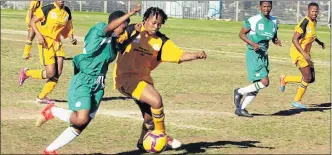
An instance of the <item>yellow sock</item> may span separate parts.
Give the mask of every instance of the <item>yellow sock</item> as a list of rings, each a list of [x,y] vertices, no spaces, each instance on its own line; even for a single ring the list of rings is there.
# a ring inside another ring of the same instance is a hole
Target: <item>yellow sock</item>
[[[301,81],[301,83],[300,87],[299,87],[296,95],[294,99],[294,103],[295,102],[301,101],[303,96],[306,91],[308,85],[309,84],[303,81]]]
[[[159,109],[155,109],[151,108],[152,116],[155,127],[155,130],[159,130],[160,131],[165,132],[165,128],[164,119],[165,117],[163,107]]]
[[[30,54],[31,50],[32,41],[28,40],[26,40],[24,50],[24,56],[28,56]]]
[[[43,90],[42,91],[39,95],[39,99],[42,99],[46,97],[47,95],[48,94],[54,89],[57,83],[57,82],[52,81],[48,80],[44,86]]]
[[[285,76],[284,81],[287,83],[291,82],[300,83],[302,80],[302,76]]]
[[[27,76],[30,77],[37,79],[43,79],[43,75],[41,74],[43,74],[43,70],[27,70],[26,73]]]

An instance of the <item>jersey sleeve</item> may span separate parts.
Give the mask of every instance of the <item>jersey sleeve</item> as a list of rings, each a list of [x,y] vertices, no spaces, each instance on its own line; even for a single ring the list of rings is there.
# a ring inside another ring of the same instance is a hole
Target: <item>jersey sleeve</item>
[[[169,40],[167,40],[162,47],[161,52],[160,50],[161,54],[161,61],[164,62],[173,62],[178,63],[180,59],[184,52],[184,51],[177,46],[173,41]]]
[[[248,19],[244,21],[243,27],[249,30],[251,29],[251,25],[249,21],[249,19]]]
[[[308,19],[304,18],[297,26],[296,25],[295,32],[297,32],[301,34],[304,34],[306,32],[306,28],[309,22]]]

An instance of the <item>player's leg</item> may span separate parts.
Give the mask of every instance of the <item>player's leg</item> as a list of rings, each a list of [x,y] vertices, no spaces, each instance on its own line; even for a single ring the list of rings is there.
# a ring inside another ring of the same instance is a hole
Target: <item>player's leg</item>
[[[31,27],[29,25],[28,28],[28,33],[27,38],[25,44],[23,56],[24,59],[28,59],[32,56],[30,54],[32,46],[32,42],[35,36],[35,34]]]
[[[74,90],[78,86],[76,85],[71,85],[68,94],[68,98],[69,110],[64,109],[53,106],[48,113],[69,123],[73,125],[70,126],[52,142],[48,147],[44,149],[44,152],[53,152],[69,143],[82,133],[81,132],[87,127],[88,123],[89,124],[95,113],[91,113],[91,106],[94,101],[90,96],[90,91],[88,88],[84,87]]]
[[[284,92],[285,91],[285,87],[287,83],[300,83],[302,80],[302,76],[294,76],[284,75],[280,75],[280,86],[281,92]],[[297,50],[292,48],[290,52],[290,56],[293,63],[296,64],[298,61],[299,57],[302,57],[303,60],[303,57]]]
[[[234,103],[236,107],[237,108],[236,113],[240,111],[241,111],[241,101],[244,95],[253,92],[257,92],[261,89],[263,89],[269,85],[269,77],[268,79],[269,67],[268,58],[269,57],[258,54],[254,51],[248,49],[246,53],[246,66],[248,74],[248,78],[250,81],[254,81],[253,83],[247,86],[242,88],[238,88],[234,90]]]
[[[52,102],[51,100],[47,98],[47,95],[54,90],[55,87],[58,82],[60,75],[62,74],[64,58],[62,53],[61,56],[56,56],[55,58],[55,62],[53,67],[53,63],[51,67],[46,66],[46,74],[50,74],[47,76],[52,76],[53,74],[53,77],[49,78],[44,86],[43,90],[40,93],[37,99],[38,104],[39,103],[43,103]],[[56,53],[56,55],[60,55],[57,53],[62,52],[63,52],[63,48]]]
[[[310,69],[313,68],[313,63],[310,61],[308,61],[301,55],[295,59],[295,63],[296,65],[299,69],[302,75],[302,77],[300,85],[298,89],[295,97],[292,103],[292,106],[298,108],[306,108],[306,106],[302,104],[301,100],[306,91],[308,85],[312,82],[314,73],[314,70]]]
[[[309,84],[313,80],[312,76],[312,72],[309,66],[305,66],[307,67],[299,68],[299,69],[303,77],[302,81],[301,82],[300,86],[297,91],[296,95],[292,103],[293,108],[294,107],[301,108],[306,108],[306,106],[302,104],[301,100],[302,100],[303,95],[304,95]]]

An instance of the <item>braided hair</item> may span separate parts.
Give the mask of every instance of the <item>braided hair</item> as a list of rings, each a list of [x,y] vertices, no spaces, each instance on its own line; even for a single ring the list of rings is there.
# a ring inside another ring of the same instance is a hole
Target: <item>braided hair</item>
[[[161,9],[157,7],[151,7],[147,9],[144,14],[143,18],[143,22],[144,22],[151,16],[156,16],[157,19],[159,15],[162,17],[162,23],[163,25],[168,18],[165,12]]]

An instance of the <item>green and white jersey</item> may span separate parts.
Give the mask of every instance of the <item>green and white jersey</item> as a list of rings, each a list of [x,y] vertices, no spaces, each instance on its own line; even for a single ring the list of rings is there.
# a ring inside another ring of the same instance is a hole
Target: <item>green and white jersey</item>
[[[84,39],[84,48],[82,53],[74,57],[73,61],[74,69],[74,74],[77,74],[79,72],[83,73],[87,75],[97,76],[101,75],[105,76],[108,70],[109,63],[110,63],[115,60],[116,56],[117,56],[117,52],[115,49],[115,42],[117,38],[103,32],[107,24],[101,22],[92,27],[86,35]]]
[[[266,19],[260,12],[260,14],[253,16],[246,20],[245,19],[244,26],[244,27],[251,31],[247,32],[247,37],[252,41],[259,44],[260,46],[260,50],[266,52],[268,49],[269,45],[269,41],[273,39],[273,38],[277,32],[278,25],[277,24],[276,18],[275,18],[272,16],[270,16],[270,19]],[[253,48],[252,46],[248,44],[248,48],[250,49],[254,49]]]

